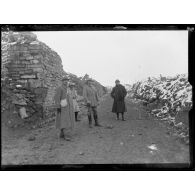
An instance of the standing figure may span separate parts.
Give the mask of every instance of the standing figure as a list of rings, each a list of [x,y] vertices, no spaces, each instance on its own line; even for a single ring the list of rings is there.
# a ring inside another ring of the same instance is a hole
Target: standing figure
[[[95,126],[101,126],[98,121],[97,107],[99,104],[99,99],[97,91],[93,85],[92,86],[93,80],[91,79],[87,79],[86,84],[84,87],[83,92],[83,96],[86,103],[88,109],[88,113],[89,127],[92,128],[92,113],[95,121]]]
[[[75,88],[75,84],[74,83],[70,83],[69,85],[70,91],[71,97],[72,95],[73,103],[73,107],[75,115],[75,120],[76,122],[81,120],[78,119],[78,112],[80,112],[80,109],[77,101],[78,99],[78,97],[77,92]]]
[[[112,89],[111,96],[114,100],[113,104],[112,111],[113,112],[117,114],[117,120],[119,120],[119,113],[123,114],[122,115],[122,121],[125,121],[124,116],[124,112],[128,112],[127,111],[125,103],[125,97],[127,94],[127,92],[124,86],[120,84],[120,81],[118,80],[115,81],[116,86]]]
[[[56,118],[56,128],[59,129],[60,129],[60,138],[62,138],[68,141],[72,140],[71,139],[70,135],[68,135],[69,131],[74,129],[74,123],[75,123],[73,107],[73,100],[71,96],[68,92],[68,83],[69,79],[66,77],[65,76],[62,80],[62,85],[58,88],[57,88],[55,96],[55,104],[57,109]]]

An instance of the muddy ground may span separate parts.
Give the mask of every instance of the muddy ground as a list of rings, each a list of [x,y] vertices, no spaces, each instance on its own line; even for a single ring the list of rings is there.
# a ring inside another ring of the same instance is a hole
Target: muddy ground
[[[104,127],[93,127],[92,129],[88,128],[87,118],[86,115],[81,116],[81,122],[77,122],[75,130],[71,132],[72,141],[59,140],[59,131],[55,129],[54,123],[52,121],[47,127],[31,130],[14,129],[10,130],[5,127],[2,130],[2,165],[50,164],[110,164],[114,163],[118,164],[151,163],[189,163],[189,146],[184,144],[174,137],[168,134],[169,126],[166,124],[149,115],[139,104],[128,101],[127,106],[126,121],[117,121],[115,116],[111,111],[112,104],[113,100],[107,94],[103,99],[98,109],[100,122]]]

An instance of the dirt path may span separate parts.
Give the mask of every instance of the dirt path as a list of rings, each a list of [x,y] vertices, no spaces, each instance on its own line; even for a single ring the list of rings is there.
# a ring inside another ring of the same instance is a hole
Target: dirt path
[[[113,100],[109,96],[105,96],[99,108],[98,108],[100,121],[103,126],[109,125],[113,125],[112,129],[104,127],[94,127],[93,129],[89,129],[87,125],[87,120],[86,116],[83,117],[81,122],[76,123],[76,129],[72,132],[73,140],[70,142],[59,140],[59,132],[55,129],[53,124],[46,128],[36,129],[21,137],[9,138],[11,140],[2,139],[2,164],[82,164],[93,164],[132,163],[189,163],[189,150],[188,146],[184,145],[177,140],[166,133],[167,129],[166,125],[152,117],[147,115],[145,111],[141,109],[141,121],[138,117],[138,109],[140,109],[137,104],[130,102],[127,103],[127,107],[128,111],[126,115],[127,121],[116,121],[115,116],[111,111],[112,104]],[[154,143],[158,150],[152,150],[147,147]],[[31,137],[36,139],[31,141],[27,139]]]

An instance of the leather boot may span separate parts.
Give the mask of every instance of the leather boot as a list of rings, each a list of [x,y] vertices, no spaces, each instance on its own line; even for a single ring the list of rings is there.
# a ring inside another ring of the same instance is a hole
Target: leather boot
[[[91,115],[88,115],[89,127],[92,128],[92,119]]]
[[[124,118],[124,113],[122,113],[122,121],[126,121]]]
[[[64,129],[61,129],[60,136],[60,138],[64,139],[65,137],[64,133]]]
[[[117,116],[116,120],[119,120],[119,113],[117,112],[116,116],[117,114]]]
[[[98,121],[98,117],[99,116],[95,115],[94,114],[95,126],[97,126],[101,127],[101,126]]]
[[[78,118],[78,112],[75,112],[75,120],[76,122],[80,121]]]

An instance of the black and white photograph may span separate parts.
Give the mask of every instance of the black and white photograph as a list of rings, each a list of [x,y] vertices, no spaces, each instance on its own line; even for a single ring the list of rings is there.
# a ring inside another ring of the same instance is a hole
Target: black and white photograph
[[[183,165],[190,167],[190,111],[192,107],[192,86],[189,80],[189,29],[182,30],[174,29],[130,29],[124,25],[114,25],[110,28],[91,29],[77,28],[58,29],[41,26],[32,30],[7,25],[6,28],[1,28],[1,166],[8,166],[45,165],[61,165],[65,166],[84,165],[140,165],[149,166],[154,164],[162,167],[168,165]]]

